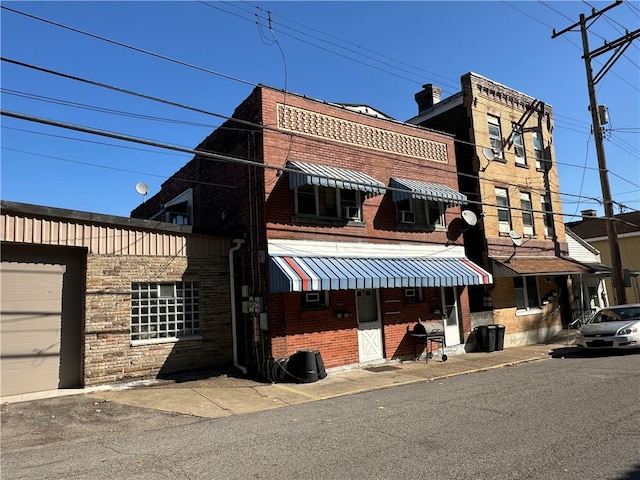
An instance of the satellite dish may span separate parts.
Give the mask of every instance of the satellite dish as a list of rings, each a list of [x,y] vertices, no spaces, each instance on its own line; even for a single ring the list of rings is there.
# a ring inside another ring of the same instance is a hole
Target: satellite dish
[[[522,238],[519,232],[515,231],[516,230],[511,230],[509,233],[509,237],[510,237],[515,247],[516,246],[517,247],[522,245]]]
[[[461,212],[461,216],[465,223],[471,227],[475,226],[476,225],[478,220],[476,215],[473,211],[469,210],[464,210]]]
[[[489,160],[494,160],[496,157],[494,153],[493,149],[487,147],[483,147],[485,148],[482,148],[482,152],[486,159]]]
[[[148,193],[148,186],[146,183],[142,182],[138,182],[135,187],[135,188],[138,194],[145,195]]]

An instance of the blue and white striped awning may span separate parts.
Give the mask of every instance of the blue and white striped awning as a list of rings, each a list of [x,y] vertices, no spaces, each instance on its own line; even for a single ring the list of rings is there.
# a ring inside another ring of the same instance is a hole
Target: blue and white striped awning
[[[359,171],[345,169],[341,168],[294,161],[287,161],[285,168],[299,171],[299,173],[295,172],[289,172],[289,183],[291,190],[306,185],[316,185],[328,187],[352,190],[358,190],[365,193],[369,197],[383,194],[386,190],[385,184]]]
[[[442,202],[451,205],[459,205],[467,202],[467,197],[445,185],[392,177],[389,186],[394,189],[392,192],[392,200],[396,202],[412,198]]]
[[[286,256],[270,256],[270,289],[271,293],[331,290],[343,290],[369,288],[397,288],[483,285],[493,283],[492,275],[473,263],[467,257],[409,258],[348,258],[334,257]]]

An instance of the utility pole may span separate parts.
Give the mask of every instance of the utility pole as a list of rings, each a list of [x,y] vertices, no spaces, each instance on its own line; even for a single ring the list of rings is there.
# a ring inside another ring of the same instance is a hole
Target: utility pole
[[[616,0],[615,3],[599,11],[592,9],[592,13],[588,18],[584,14],[580,14],[580,21],[559,32],[553,30],[552,39],[579,26],[581,31],[587,79],[587,83],[590,101],[589,109],[592,117],[592,125],[598,162],[600,180],[603,198],[606,230],[613,271],[612,276],[614,300],[615,304],[626,304],[626,293],[619,247],[617,239],[617,228],[614,219],[613,203],[611,197],[603,138],[602,119],[601,119],[596,97],[595,86],[631,43],[633,39],[640,36],[640,30],[631,33],[627,32],[624,36],[593,51],[589,52],[587,21],[596,20],[607,11],[621,4],[623,0]],[[593,73],[591,59],[613,49],[617,50],[605,63],[601,70],[595,76]]]

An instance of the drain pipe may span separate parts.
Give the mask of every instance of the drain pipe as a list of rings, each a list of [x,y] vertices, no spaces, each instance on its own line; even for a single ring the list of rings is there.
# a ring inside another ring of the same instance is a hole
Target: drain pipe
[[[247,374],[247,369],[243,366],[239,365],[238,360],[237,334],[236,315],[236,306],[235,283],[235,275],[233,257],[234,252],[240,249],[244,243],[244,239],[234,239],[232,243],[236,244],[229,250],[229,261],[230,283],[231,305],[232,340],[233,352],[233,361],[234,367],[238,368],[243,374]]]

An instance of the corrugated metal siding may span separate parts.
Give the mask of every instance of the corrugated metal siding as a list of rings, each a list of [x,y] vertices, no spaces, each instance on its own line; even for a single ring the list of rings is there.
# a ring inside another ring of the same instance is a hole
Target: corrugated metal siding
[[[0,240],[10,242],[64,246],[83,247],[88,249],[89,254],[100,255],[176,256],[225,256],[228,252],[230,243],[227,239],[191,234],[175,234],[168,232],[156,232],[123,227],[115,227],[68,222],[62,220],[34,218],[4,213],[0,214]]]

